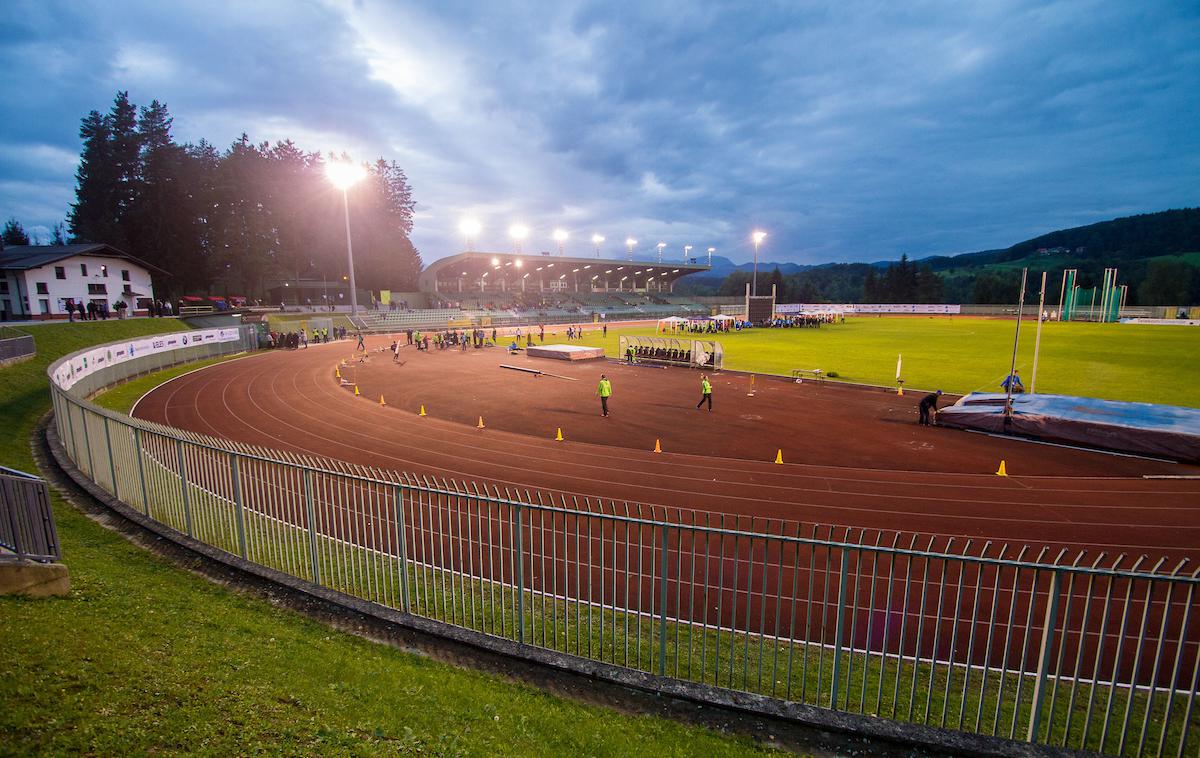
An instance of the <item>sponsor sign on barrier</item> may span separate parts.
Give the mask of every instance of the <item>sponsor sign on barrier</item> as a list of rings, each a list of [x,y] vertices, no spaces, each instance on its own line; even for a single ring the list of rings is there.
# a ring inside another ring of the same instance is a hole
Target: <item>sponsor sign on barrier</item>
[[[957,304],[830,304],[826,303],[818,304],[799,303],[801,304],[784,304],[776,305],[775,312],[781,314],[811,312],[821,312],[825,313],[841,311],[848,314],[859,313],[931,314],[960,314],[961,306]]]
[[[192,331],[131,340],[123,344],[102,346],[80,354],[62,365],[54,374],[55,384],[66,391],[77,382],[93,373],[110,365],[115,365],[137,358],[210,343],[223,343],[240,340],[240,333],[238,328],[217,328]]]

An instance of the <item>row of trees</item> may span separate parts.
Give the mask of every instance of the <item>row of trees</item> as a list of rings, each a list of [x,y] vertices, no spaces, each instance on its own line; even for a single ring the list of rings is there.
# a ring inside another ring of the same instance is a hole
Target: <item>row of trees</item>
[[[72,241],[110,243],[171,273],[155,277],[156,291],[177,295],[201,292],[265,298],[267,288],[280,281],[307,278],[340,280],[347,269],[342,197],[325,176],[326,155],[301,150],[291,141],[252,143],[245,133],[222,152],[206,141],[178,145],[171,134],[173,120],[166,106],[156,100],[139,109],[124,92],[118,92],[108,113],[92,111],[81,122],[82,151],[75,198],[66,223]],[[421,266],[421,257],[410,241],[414,204],[405,173],[394,163],[380,159],[368,167],[368,177],[348,192],[357,280],[362,289],[413,289]]]

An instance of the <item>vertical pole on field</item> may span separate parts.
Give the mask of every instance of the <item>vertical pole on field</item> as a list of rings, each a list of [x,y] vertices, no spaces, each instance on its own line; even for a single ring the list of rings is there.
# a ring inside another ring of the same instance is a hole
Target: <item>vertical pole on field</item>
[[[1039,299],[1038,316],[1032,372],[1029,390],[1030,394],[1034,394],[1036,384],[1039,354],[1040,350],[1040,340],[1042,329],[1044,303],[1046,288],[1046,282],[1047,274],[1044,270],[1042,274],[1041,291]]]
[[[235,453],[230,453],[230,462],[233,491],[236,509],[236,525],[240,554],[243,559],[247,559],[247,547],[242,496],[237,457]]]
[[[182,497],[185,518],[186,532],[189,537],[193,537],[193,527],[185,463],[185,459],[182,439],[176,439],[177,445],[177,457]]]
[[[149,506],[147,490],[144,467],[144,455],[141,442],[141,431],[139,427],[134,427],[134,440],[137,451],[139,478],[143,502],[143,509],[145,514],[149,517]]]
[[[306,467],[303,471],[303,479],[305,495],[306,516],[308,525],[309,549],[312,572],[313,582],[317,584],[321,582],[316,536],[314,499],[311,478],[311,470]]]
[[[1005,411],[1005,427],[1011,422],[1012,408],[1013,381],[1011,379],[1015,372],[1015,366],[1019,342],[1019,338],[1025,294],[1027,274],[1028,268],[1023,268],[1022,273],[1017,316],[1009,378],[1007,385]]]
[[[1066,301],[1067,277],[1067,269],[1063,269],[1062,283],[1060,289],[1060,301],[1058,311],[1058,321],[1064,321],[1064,305]]]
[[[1051,574],[1052,580],[1047,603],[1037,667],[1027,739],[1031,743],[1035,742],[1040,726],[1046,688],[1054,641],[1054,625],[1058,613],[1059,599],[1062,582],[1062,571],[1056,570]]]
[[[1100,308],[1098,321],[1102,323],[1107,321],[1107,315],[1106,308],[1107,300],[1110,288],[1110,273],[1111,269],[1105,268],[1103,273],[1100,297]]]

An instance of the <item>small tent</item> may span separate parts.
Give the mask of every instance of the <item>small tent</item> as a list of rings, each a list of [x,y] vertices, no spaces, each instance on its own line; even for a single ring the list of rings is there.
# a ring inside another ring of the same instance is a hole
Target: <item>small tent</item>
[[[688,323],[687,319],[676,316],[673,316],[661,319],[657,322],[657,330],[659,333],[674,332],[680,328],[680,325]]]

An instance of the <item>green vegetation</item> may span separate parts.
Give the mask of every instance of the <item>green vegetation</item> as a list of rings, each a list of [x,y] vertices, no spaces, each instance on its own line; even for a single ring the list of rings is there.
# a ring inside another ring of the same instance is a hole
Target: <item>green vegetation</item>
[[[974,391],[996,391],[1010,364],[1015,321],[961,317],[912,318],[848,318],[845,324],[812,329],[757,329],[720,335],[727,369],[786,375],[798,368],[837,371],[839,381],[894,386],[897,356],[902,354],[904,386],[917,389],[941,389],[956,394]],[[1052,322],[1044,324],[1036,385],[1039,392],[1200,407],[1200,329],[1190,327]],[[608,338],[603,340],[598,329],[589,329],[582,344],[603,346],[609,356],[618,356],[620,334],[655,335],[654,328],[623,330],[609,328]],[[1032,374],[1035,322],[1023,323],[1017,365],[1028,386]]]
[[[194,576],[134,546],[84,517],[54,494],[56,521],[74,586],[70,598],[44,601],[0,597],[0,745],[0,752],[120,754],[160,752],[328,754],[421,753],[438,754],[730,755],[755,751],[755,744],[657,718],[628,716],[562,699],[488,675],[467,671],[343,634]],[[0,446],[4,464],[34,471],[28,436],[50,404],[45,369],[55,357],[92,344],[183,327],[175,320],[135,320],[79,324],[54,324],[31,329],[39,341],[37,359],[0,370],[0,408],[11,429]]]

